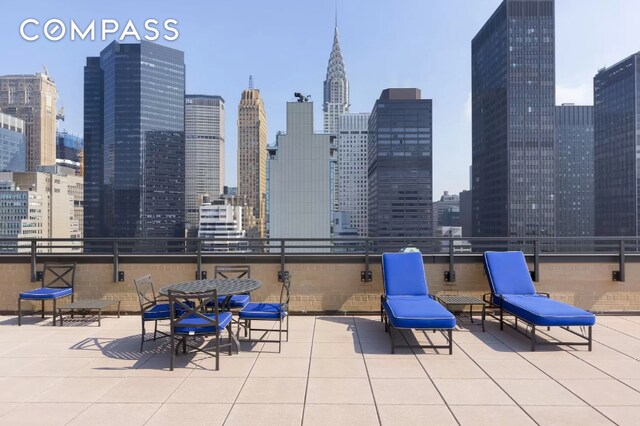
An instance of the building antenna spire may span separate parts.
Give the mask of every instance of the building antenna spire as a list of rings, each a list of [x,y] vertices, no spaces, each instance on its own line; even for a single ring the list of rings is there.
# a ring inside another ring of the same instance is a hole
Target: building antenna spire
[[[251,74],[249,77],[249,89],[252,90],[253,90],[253,78]]]
[[[335,27],[337,30],[338,24],[338,11],[337,0],[335,2]]]

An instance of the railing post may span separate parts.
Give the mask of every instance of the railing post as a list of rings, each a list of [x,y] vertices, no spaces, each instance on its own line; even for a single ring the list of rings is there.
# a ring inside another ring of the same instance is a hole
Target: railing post
[[[534,240],[534,269],[532,273],[532,280],[535,282],[539,282],[540,277],[539,258],[539,240],[535,239],[537,240]]]
[[[38,281],[37,272],[37,247],[36,242],[35,240],[31,240],[31,250],[30,254],[31,260],[31,282],[35,282]]]
[[[197,239],[196,243],[197,265],[196,276],[196,280],[200,280],[205,278],[204,276],[203,278],[202,263],[202,241]]]
[[[113,282],[124,281],[124,274],[120,274],[119,267],[119,246],[117,241],[113,241]]]
[[[372,280],[372,272],[370,269],[370,260],[369,256],[370,248],[370,241],[366,239],[365,244],[365,268],[361,273],[361,282],[371,282]]]
[[[444,278],[445,282],[452,283],[456,282],[456,277],[454,267],[454,244],[453,246],[454,241],[452,237],[449,240],[449,270],[444,272]]]
[[[278,273],[278,281],[280,282],[284,282],[287,272],[285,269],[285,241],[283,238],[280,242],[280,270]]]
[[[625,280],[625,241],[620,239],[619,244],[619,271],[612,271],[612,277],[613,281],[624,282]]]

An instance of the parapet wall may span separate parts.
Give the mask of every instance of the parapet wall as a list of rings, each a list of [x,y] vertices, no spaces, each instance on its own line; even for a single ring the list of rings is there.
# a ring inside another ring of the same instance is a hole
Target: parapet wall
[[[346,313],[379,312],[382,283],[379,257],[371,259],[372,282],[362,283],[360,277],[365,264],[361,258],[352,261],[326,256],[306,259],[301,255],[285,265],[292,278],[290,310],[295,313],[335,312]],[[618,264],[610,260],[590,261],[574,257],[564,261],[540,262],[540,282],[536,283],[537,290],[551,293],[552,297],[595,312],[640,312],[640,263],[628,261],[625,267],[626,282],[612,281],[612,272],[618,268]],[[139,312],[139,306],[133,283],[134,278],[148,274],[152,276],[156,290],[167,284],[194,279],[196,266],[192,259],[146,259],[142,262],[121,260],[119,270],[125,273],[125,282],[113,282],[113,264],[82,255],[78,260],[76,279],[76,299],[121,299],[123,312]],[[466,294],[481,295],[489,290],[480,257],[469,258],[455,265],[456,283],[444,283],[444,272],[450,267],[445,261],[425,257],[425,267],[431,293]],[[27,258],[17,258],[13,261],[0,257],[0,312],[17,312],[17,293],[40,286],[38,282],[30,282],[31,271]],[[277,301],[280,293],[280,285],[276,278],[281,265],[277,260],[249,259],[237,263],[251,264],[251,277],[262,281],[263,287],[252,293],[252,299],[259,301]],[[215,261],[210,259],[202,265],[209,277],[213,277]],[[23,302],[23,310],[29,310],[29,302]]]

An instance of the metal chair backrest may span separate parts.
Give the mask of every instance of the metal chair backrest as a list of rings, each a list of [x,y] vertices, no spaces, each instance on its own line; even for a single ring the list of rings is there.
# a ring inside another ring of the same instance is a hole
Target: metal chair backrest
[[[232,265],[226,266],[216,265],[214,272],[214,278],[221,278],[225,279],[232,278],[251,278],[250,273],[250,265]]]
[[[188,293],[177,290],[169,290],[168,293],[170,308],[170,324],[171,328],[183,326],[193,329],[212,327],[216,327],[219,323],[219,307],[217,293],[215,289],[211,291],[196,293]],[[207,308],[213,307],[214,317],[205,314]],[[188,324],[180,323],[188,319],[190,320]],[[198,322],[192,321],[195,319],[202,320]]]
[[[290,285],[291,277],[289,273],[285,273],[280,295],[280,306],[283,311],[288,311],[288,304],[290,300]]]
[[[142,312],[151,307],[156,305],[157,303],[156,295],[154,289],[152,279],[149,274],[139,278],[135,279],[134,278],[134,282],[141,309]]]
[[[44,266],[41,283],[42,287],[53,288],[74,288],[76,262],[58,263],[46,262]]]

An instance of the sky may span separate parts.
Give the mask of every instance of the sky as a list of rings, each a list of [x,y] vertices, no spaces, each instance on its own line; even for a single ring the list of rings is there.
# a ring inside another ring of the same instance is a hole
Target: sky
[[[95,56],[118,35],[111,35],[105,40],[62,40],[55,43],[44,38],[29,43],[20,37],[19,26],[26,18],[36,18],[42,23],[52,18],[59,18],[70,28],[71,19],[83,28],[92,20],[117,19],[123,26],[130,18],[144,34],[144,21],[151,18],[178,20],[179,39],[159,43],[185,51],[187,93],[220,95],[226,100],[226,185],[236,186],[237,154],[236,124],[238,103],[251,75],[265,102],[268,124],[269,143],[274,144],[276,132],[286,130],[285,102],[293,100],[293,92],[310,93],[314,106],[316,132],[321,132],[323,83],[333,38],[335,8],[337,3],[340,40],[350,84],[351,112],[370,112],[381,91],[389,87],[419,87],[424,98],[433,99],[433,122],[434,198],[438,199],[444,190],[455,193],[468,188],[471,157],[471,40],[501,2],[494,0],[244,0],[137,1],[31,0],[4,4],[0,16],[0,74],[33,74],[47,67],[59,90],[58,107],[64,106],[66,119],[59,127],[78,134],[83,132],[83,67],[88,56]],[[556,0],[556,103],[592,104],[593,77],[600,68],[611,65],[640,50],[640,27],[636,21],[640,11],[640,0]],[[122,42],[137,42],[132,37]]]

